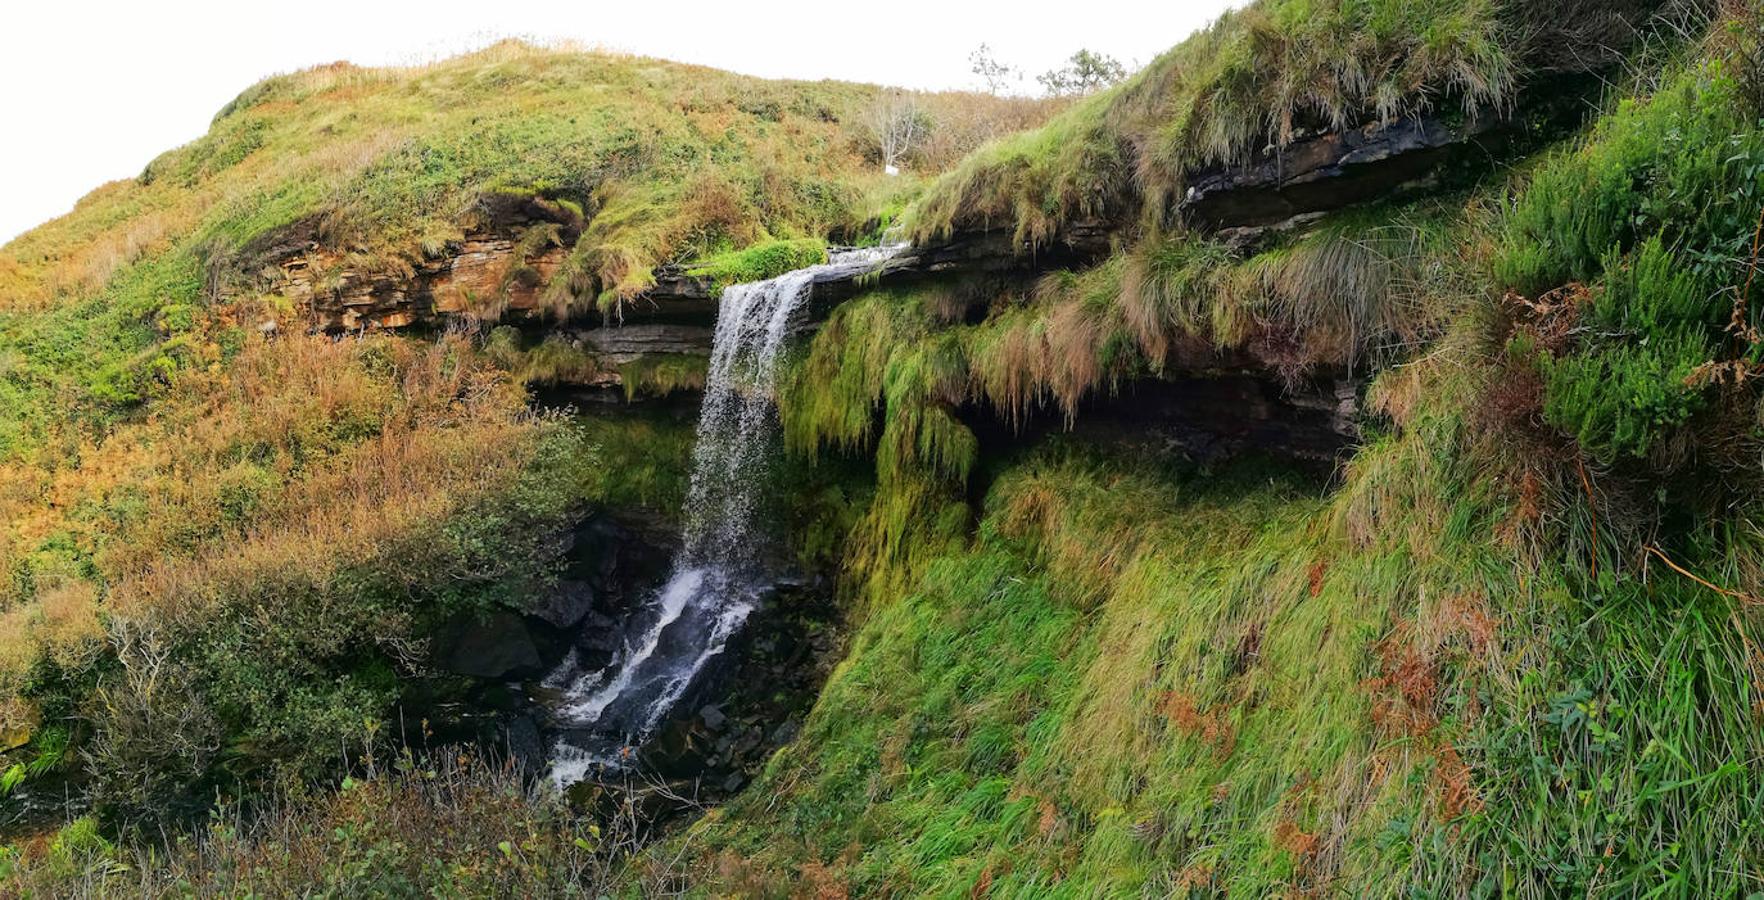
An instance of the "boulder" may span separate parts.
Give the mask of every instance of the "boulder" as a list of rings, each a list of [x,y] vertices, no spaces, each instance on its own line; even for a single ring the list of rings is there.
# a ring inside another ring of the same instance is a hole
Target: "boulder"
[[[586,581],[574,579],[564,579],[537,598],[527,609],[528,614],[555,628],[564,629],[572,628],[582,621],[595,606],[596,593]]]
[[[504,679],[528,677],[540,674],[542,667],[538,648],[523,619],[512,612],[497,610],[482,617],[458,620],[446,629],[437,643],[436,665],[445,671],[481,679]]]

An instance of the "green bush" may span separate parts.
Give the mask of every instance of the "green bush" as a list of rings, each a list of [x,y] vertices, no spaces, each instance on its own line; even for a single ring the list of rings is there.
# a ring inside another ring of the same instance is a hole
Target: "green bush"
[[[1719,61],[1695,66],[1645,101],[1624,101],[1579,147],[1550,159],[1538,170],[1509,214],[1494,272],[1506,286],[1530,297],[1579,281],[1593,288],[1593,301],[1575,312],[1583,318],[1576,340],[1546,361],[1545,417],[1601,458],[1645,457],[1666,437],[1682,430],[1707,403],[1711,380],[1694,377],[1702,366],[1731,358],[1733,337],[1723,333],[1736,309],[1752,299],[1742,295],[1764,190],[1764,133],[1743,111],[1733,78]],[[1760,318],[1748,307],[1739,324],[1755,326]],[[1762,350],[1754,345],[1737,352],[1755,360]]]
[[[1643,457],[1658,438],[1685,424],[1704,402],[1704,393],[1691,382],[1694,369],[1717,353],[1712,319],[1725,310],[1710,302],[1711,290],[1654,236],[1629,257],[1614,248],[1606,255],[1601,288],[1584,317],[1596,334],[1594,349],[1543,361],[1547,384],[1545,417],[1600,457],[1608,459],[1620,454]]]

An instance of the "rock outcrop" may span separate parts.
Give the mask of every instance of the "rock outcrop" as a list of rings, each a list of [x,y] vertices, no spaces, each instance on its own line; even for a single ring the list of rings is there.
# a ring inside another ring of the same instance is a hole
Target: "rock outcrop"
[[[562,264],[566,252],[558,246],[526,259],[518,258],[516,241],[510,237],[479,234],[468,237],[442,256],[418,263],[408,275],[372,274],[349,268],[344,257],[322,250],[316,242],[277,263],[281,275],[271,289],[310,311],[315,329],[333,333],[369,328],[402,328],[415,325],[436,325],[447,316],[476,314],[483,318],[535,319],[542,312],[542,288]]]
[[[715,333],[709,326],[644,323],[566,330],[604,362],[616,366],[634,362],[646,356],[656,355],[709,354]]]
[[[1190,172],[1187,191],[1177,208],[1193,223],[1208,231],[1227,232],[1274,227],[1308,216],[1375,199],[1384,199],[1431,186],[1441,168],[1471,152],[1485,155],[1503,140],[1503,121],[1486,116],[1453,126],[1437,118],[1410,118],[1317,135],[1258,155],[1243,165]]]
[[[610,311],[559,321],[546,292],[566,263],[567,249],[585,226],[566,206],[543,200],[500,197],[487,200],[478,230],[399,274],[374,274],[350,269],[347,257],[321,246],[311,233],[287,235],[258,254],[272,261],[277,280],[272,288],[310,311],[312,328],[331,333],[370,328],[442,327],[453,318],[510,323],[560,336],[598,361],[592,382],[575,385],[622,397],[620,368],[656,356],[710,353],[719,294],[717,282],[674,265],[655,270],[653,288]],[[1189,173],[1187,192],[1175,210],[1192,224],[1229,240],[1250,241],[1271,229],[1290,227],[1342,206],[1428,189],[1455,162],[1496,151],[1516,131],[1512,122],[1488,116],[1457,123],[1422,116],[1311,136],[1238,165]],[[1350,372],[1313,373],[1301,384],[1252,354],[1197,346],[1189,356],[1172,360],[1166,383],[1178,385],[1181,402],[1164,402],[1164,392],[1141,385],[1132,401],[1174,439],[1203,457],[1246,448],[1273,450],[1298,458],[1331,459],[1353,435],[1355,382]],[[972,275],[1020,285],[1045,270],[1091,264],[1114,251],[1129,223],[1095,219],[1067,223],[1051,239],[1031,247],[1002,229],[960,231],[906,250],[865,274],[825,272],[811,285],[806,311],[811,324],[869,285]],[[1097,408],[1113,416],[1122,408],[1105,402]]]

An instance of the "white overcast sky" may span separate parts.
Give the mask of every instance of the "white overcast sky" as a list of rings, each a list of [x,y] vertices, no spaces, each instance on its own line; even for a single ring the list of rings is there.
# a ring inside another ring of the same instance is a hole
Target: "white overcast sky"
[[[303,0],[271,4],[237,0],[174,1],[12,0],[0,14],[0,92],[8,127],[0,139],[0,243],[70,209],[77,198],[106,181],[134,176],[157,154],[201,136],[218,108],[260,78],[340,59],[366,65],[406,64],[455,54],[509,36],[571,41],[771,77],[830,78],[934,89],[977,86],[967,56],[982,41],[1002,60],[1034,73],[1051,68],[1082,46],[1142,64],[1238,2],[1230,0],[1068,0],[1052,3],[999,0],[902,0],[893,3],[636,0],[428,0]]]

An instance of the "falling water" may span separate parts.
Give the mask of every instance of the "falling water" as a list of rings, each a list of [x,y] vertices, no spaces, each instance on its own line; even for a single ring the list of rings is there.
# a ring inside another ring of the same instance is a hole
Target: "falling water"
[[[559,743],[553,756],[553,777],[560,785],[579,780],[595,765],[619,765],[625,748],[639,745],[674,707],[709,661],[720,654],[769,586],[760,563],[765,538],[758,522],[767,466],[777,443],[774,393],[777,359],[795,313],[816,280],[847,276],[870,269],[898,251],[894,247],[836,252],[828,263],[788,273],[770,280],[726,287],[721,299],[693,457],[693,470],[684,511],[683,545],[670,577],[626,626],[624,644],[607,667],[584,672],[574,654],[546,682],[564,693],[555,718],[582,736]]]

